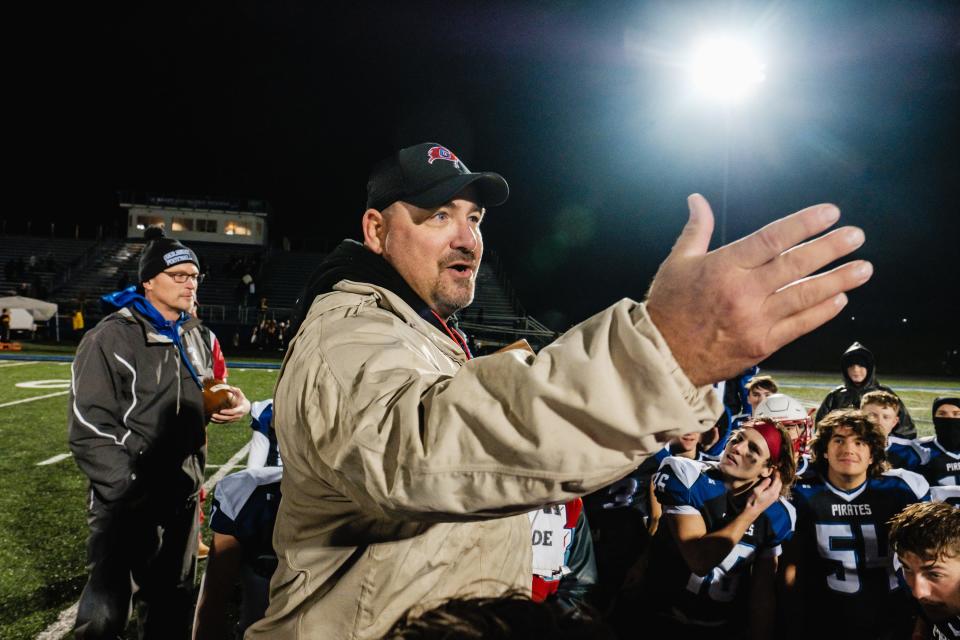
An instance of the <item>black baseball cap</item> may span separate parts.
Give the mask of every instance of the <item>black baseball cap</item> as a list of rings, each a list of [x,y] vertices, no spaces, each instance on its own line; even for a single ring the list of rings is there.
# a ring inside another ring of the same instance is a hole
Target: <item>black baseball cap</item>
[[[367,184],[367,208],[382,210],[397,201],[403,201],[422,208],[437,207],[449,201],[470,184],[477,188],[481,205],[485,207],[499,206],[507,200],[509,193],[508,183],[501,175],[491,172],[471,172],[462,161],[449,149],[437,143],[427,142],[402,149],[377,164],[372,171]]]

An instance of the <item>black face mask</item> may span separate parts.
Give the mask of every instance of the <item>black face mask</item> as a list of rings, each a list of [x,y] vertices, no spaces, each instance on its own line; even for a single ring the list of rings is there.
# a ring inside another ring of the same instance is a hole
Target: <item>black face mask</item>
[[[960,418],[935,417],[934,416],[933,421],[937,440],[940,445],[951,452],[956,452],[960,451]]]

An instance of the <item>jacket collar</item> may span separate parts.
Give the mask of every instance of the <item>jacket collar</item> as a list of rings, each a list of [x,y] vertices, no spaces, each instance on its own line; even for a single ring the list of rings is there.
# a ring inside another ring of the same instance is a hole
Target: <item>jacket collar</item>
[[[202,389],[204,385],[185,352],[181,337],[185,332],[201,324],[199,320],[182,312],[177,320],[170,321],[165,319],[155,307],[144,297],[137,292],[135,286],[102,296],[101,301],[106,308],[118,308],[117,314],[129,321],[139,323],[143,328],[147,342],[155,344],[161,343],[172,344],[177,348],[186,367],[195,383]]]
[[[378,306],[393,313],[402,319],[408,325],[416,329],[425,336],[439,349],[447,356],[462,364],[469,358],[467,354],[459,343],[439,327],[437,322],[431,322],[416,310],[403,298],[389,289],[374,284],[342,280],[333,286],[333,290],[375,297]]]
[[[297,302],[293,315],[292,328],[296,332],[316,297],[338,288],[339,284],[345,281],[369,285],[373,290],[390,292],[393,298],[405,303],[405,309],[411,310],[423,320],[455,342],[466,355],[470,357],[464,334],[455,326],[455,318],[445,319],[436,314],[416,293],[395,269],[381,256],[372,252],[359,242],[347,239],[342,242],[323,261],[310,276]]]

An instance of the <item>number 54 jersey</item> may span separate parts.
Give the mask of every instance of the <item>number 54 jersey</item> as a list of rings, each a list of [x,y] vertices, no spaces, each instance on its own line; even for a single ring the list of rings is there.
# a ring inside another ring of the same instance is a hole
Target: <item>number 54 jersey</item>
[[[851,491],[843,491],[821,477],[794,486],[792,499],[797,511],[796,536],[794,542],[798,546],[797,573],[805,610],[812,612],[831,612],[828,621],[817,616],[805,616],[810,631],[836,636],[878,638],[895,626],[909,622],[911,605],[908,590],[899,584],[895,571],[893,555],[889,548],[889,520],[909,504],[929,500],[929,485],[920,474],[896,468],[870,479]]]

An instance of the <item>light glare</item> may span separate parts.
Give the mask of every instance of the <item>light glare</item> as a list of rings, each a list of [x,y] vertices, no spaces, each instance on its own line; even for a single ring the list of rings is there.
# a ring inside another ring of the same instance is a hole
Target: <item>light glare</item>
[[[694,86],[700,95],[724,104],[736,104],[741,102],[752,94],[758,85],[765,80],[765,66],[747,44],[730,38],[715,38],[704,41],[695,51],[690,65]]]

